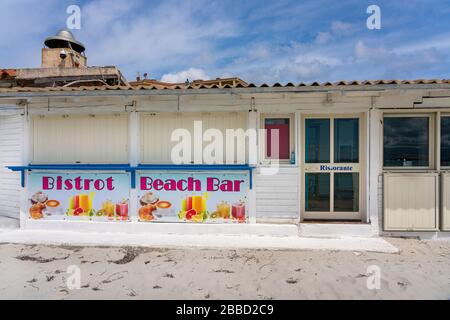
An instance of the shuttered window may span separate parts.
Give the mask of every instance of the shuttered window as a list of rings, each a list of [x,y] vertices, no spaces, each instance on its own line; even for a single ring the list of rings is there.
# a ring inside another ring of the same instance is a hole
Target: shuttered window
[[[172,133],[177,129],[184,129],[190,132],[191,140],[191,164],[194,160],[194,125],[195,121],[201,121],[202,134],[206,133],[208,129],[217,129],[222,133],[223,139],[223,163],[226,163],[226,155],[233,153],[232,146],[234,149],[234,163],[245,163],[246,145],[242,146],[244,154],[244,160],[237,158],[238,139],[235,139],[234,146],[226,143],[226,133],[227,129],[235,130],[241,128],[244,132],[247,128],[247,113],[243,112],[229,112],[227,113],[190,113],[168,114],[145,114],[141,116],[141,157],[143,163],[156,164],[172,164],[171,154],[173,147],[179,143],[179,141],[171,141]],[[201,142],[203,148],[211,144],[210,140]]]
[[[33,118],[33,142],[32,147],[33,163],[46,163],[53,164],[66,163],[70,164],[75,163],[128,163],[128,119],[127,115],[97,115],[93,116],[77,115],[71,115],[69,116],[37,116]]]

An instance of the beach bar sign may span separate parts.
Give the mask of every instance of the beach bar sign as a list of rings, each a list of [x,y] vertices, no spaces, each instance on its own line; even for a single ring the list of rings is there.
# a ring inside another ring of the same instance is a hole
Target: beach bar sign
[[[141,172],[137,174],[139,221],[146,222],[175,222],[198,223],[242,223],[247,221],[247,194],[249,187],[249,177],[247,173],[158,173]]]

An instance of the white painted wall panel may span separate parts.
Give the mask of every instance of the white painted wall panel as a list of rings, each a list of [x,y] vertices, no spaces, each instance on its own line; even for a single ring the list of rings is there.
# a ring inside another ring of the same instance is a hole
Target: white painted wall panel
[[[295,167],[285,168],[280,168],[278,173],[274,175],[262,175],[259,171],[255,173],[254,187],[256,188],[256,215],[257,219],[299,219],[299,206],[298,208],[300,194],[299,187],[299,173],[300,169]]]
[[[450,231],[450,174],[446,173],[441,176],[442,180],[442,211],[441,229],[444,231]]]
[[[141,115],[141,155],[143,163],[163,164],[172,163],[171,158],[171,154],[172,148],[179,142],[171,142],[172,133],[177,129],[185,129],[190,132],[192,139],[192,155],[194,146],[193,140],[194,134],[194,121],[202,121],[203,134],[207,129],[217,129],[221,131],[225,141],[227,129],[247,129],[247,113],[243,112],[228,112],[226,113],[197,113],[149,114]],[[227,146],[224,141],[224,163],[227,150]],[[203,146],[207,146],[210,142],[203,142]]]
[[[47,116],[43,117],[37,116],[33,118],[33,148],[32,163],[128,163],[128,115],[98,115],[94,116],[82,115],[71,115],[67,117],[59,116]]]
[[[20,193],[20,174],[13,172],[4,167],[14,165],[21,165],[23,129],[23,117],[19,115],[13,115],[9,116],[0,116],[0,215],[19,219]]]
[[[438,225],[438,208],[439,178],[438,174],[426,173],[390,173],[384,175],[384,226],[386,231],[432,231],[437,229]]]

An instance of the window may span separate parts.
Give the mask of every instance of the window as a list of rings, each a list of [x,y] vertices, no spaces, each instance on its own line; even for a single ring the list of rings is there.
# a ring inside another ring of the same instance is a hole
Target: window
[[[446,116],[441,118],[441,166],[444,167],[450,167],[450,116]]]
[[[359,119],[334,119],[334,163],[359,163]]]
[[[409,117],[403,116],[384,116],[384,167],[429,167],[431,162],[430,159],[430,116],[413,116]]]
[[[276,115],[272,116],[263,116],[262,120],[265,131],[265,138],[264,159],[269,160],[278,160],[286,162],[290,161],[292,153],[294,150],[294,116]],[[278,140],[276,137],[278,134]]]
[[[37,116],[33,118],[32,162],[36,164],[45,164],[106,163],[128,163],[128,116],[124,114],[120,115],[97,115],[93,116],[83,115],[55,116]]]
[[[328,173],[306,173],[305,176],[305,181],[306,191],[305,198],[305,207],[306,211],[315,212],[326,212],[330,211],[330,179],[331,175]]]
[[[306,163],[330,163],[330,119],[306,119],[305,124],[306,128],[305,129],[306,134],[305,138],[306,142],[306,147],[305,151]]]
[[[194,164],[194,148],[196,144],[201,145],[204,152],[212,142],[196,140],[194,126],[195,122],[201,122],[201,132],[203,139],[205,134],[210,129],[218,130],[222,135],[222,141],[217,141],[217,146],[222,145],[222,155],[217,157],[217,164],[234,163],[242,164],[246,162],[247,151],[245,132],[247,129],[247,112],[213,112],[209,113],[177,113],[145,114],[141,115],[140,129],[141,133],[141,162],[148,164],[172,164],[172,149],[181,142],[177,141],[172,141],[172,134],[178,129],[186,130],[190,135],[188,143],[191,147],[190,161],[186,164]],[[236,130],[236,136],[233,144],[227,144],[227,130]],[[233,154],[234,161],[227,160],[227,155]]]
[[[359,212],[359,173],[336,173],[334,176],[334,212]]]
[[[277,159],[286,160],[290,159],[290,118],[278,118],[276,119],[265,119],[266,139],[266,159]],[[275,135],[276,130],[278,130],[278,151],[276,145],[272,147],[272,135]]]

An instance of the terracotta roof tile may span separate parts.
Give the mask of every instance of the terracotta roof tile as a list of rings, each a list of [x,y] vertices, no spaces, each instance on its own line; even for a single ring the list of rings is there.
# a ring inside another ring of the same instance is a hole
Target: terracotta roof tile
[[[197,90],[220,89],[234,89],[257,88],[293,88],[297,87],[301,88],[308,87],[335,87],[335,88],[351,86],[359,86],[366,87],[373,86],[396,85],[421,85],[444,84],[450,84],[450,80],[446,79],[420,79],[416,80],[381,80],[351,81],[339,81],[334,83],[328,82],[323,83],[315,82],[307,84],[303,83],[296,85],[290,82],[285,85],[276,83],[271,86],[265,83],[258,86],[252,83],[244,85],[241,83],[232,84],[228,83],[221,85],[214,83],[208,84],[202,83],[186,85],[177,84],[175,85],[171,84],[167,85],[158,84],[150,85],[141,84],[133,86],[91,86],[69,87],[22,87],[0,88],[0,93],[6,93],[49,92],[68,92],[101,91],[129,91],[162,90]]]
[[[16,77],[17,75],[17,70],[15,69],[0,69],[0,79],[12,79]]]

